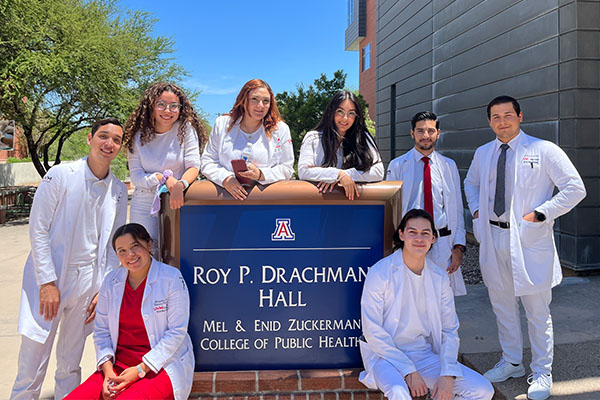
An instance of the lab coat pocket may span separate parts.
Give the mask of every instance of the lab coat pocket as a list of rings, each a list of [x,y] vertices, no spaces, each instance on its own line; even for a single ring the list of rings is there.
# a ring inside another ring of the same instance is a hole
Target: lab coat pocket
[[[543,222],[533,222],[522,220],[520,228],[520,238],[522,247],[526,248],[537,247],[541,250],[551,244],[551,225]]]
[[[534,187],[538,186],[544,182],[541,178],[541,169],[539,163],[535,164],[525,163],[521,163],[517,169],[517,186],[526,188],[530,189]]]

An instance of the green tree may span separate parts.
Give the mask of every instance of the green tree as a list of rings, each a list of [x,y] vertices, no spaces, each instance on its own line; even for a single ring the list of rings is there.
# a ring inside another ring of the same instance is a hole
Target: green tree
[[[41,176],[49,169],[51,156],[59,164],[64,144],[73,133],[90,127],[97,119],[107,116],[114,116],[124,121],[135,106],[143,90],[152,82],[163,79],[177,81],[186,74],[182,67],[166,56],[174,51],[172,38],[150,36],[155,20],[147,13],[139,11],[120,11],[115,0],[0,0],[0,112],[10,119],[15,119],[22,128],[30,156]]]
[[[320,77],[314,80],[314,84],[306,86],[301,83],[297,85],[295,93],[289,93],[285,91],[276,95],[278,107],[283,118],[290,128],[297,162],[301,144],[305,134],[316,127],[319,122],[326,107],[332,97],[338,92],[345,89],[345,85],[347,74],[343,70],[339,70],[333,73],[333,79],[328,79],[326,74],[321,74]],[[367,105],[362,96],[355,92],[357,95],[366,114],[367,111]]]

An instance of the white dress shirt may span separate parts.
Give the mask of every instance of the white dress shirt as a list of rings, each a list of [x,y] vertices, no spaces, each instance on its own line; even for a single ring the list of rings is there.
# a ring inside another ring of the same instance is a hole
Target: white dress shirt
[[[251,160],[263,173],[265,179],[257,182],[267,184],[278,181],[291,179],[293,174],[294,154],[291,136],[288,125],[281,121],[277,125],[277,129],[273,131],[269,139],[262,124],[256,132],[246,133],[240,128],[241,118],[228,133],[231,118],[225,115],[218,118],[211,133],[207,146],[201,158],[201,173],[214,183],[223,186],[223,181],[230,176],[234,176],[233,168],[231,164],[231,160],[242,159],[242,153],[249,143],[251,150]]]
[[[298,165],[298,173],[299,179],[313,181],[332,183],[337,182],[339,173],[342,169],[343,159],[343,150],[341,146],[336,150],[337,159],[337,163],[336,167],[322,167],[324,156],[324,152],[321,141],[321,132],[313,131],[309,131],[304,137],[301,148]],[[368,171],[361,171],[354,168],[344,169],[343,171],[348,174],[353,181],[358,182],[373,182],[383,180],[384,174],[384,170],[382,161],[378,151],[369,140],[369,149],[374,163]]]
[[[489,175],[490,189],[488,206],[490,218],[495,221],[509,222],[510,208],[512,197],[513,196],[515,165],[514,159],[515,155],[515,150],[519,144],[519,140],[522,135],[519,133],[507,143],[509,147],[506,152],[505,187],[505,211],[499,218],[494,211],[494,205],[497,174],[497,165],[498,159],[502,151],[500,147],[503,143],[496,138],[493,143],[494,148]]]
[[[93,264],[97,258],[97,251],[100,234],[101,225],[99,222],[103,211],[101,205],[107,192],[109,176],[99,180],[92,172],[86,162],[84,174],[85,178],[84,190],[82,196],[81,218],[79,219],[78,224],[74,226],[73,243],[71,257],[69,261],[69,266],[88,266]]]
[[[432,155],[428,156],[430,165],[432,186],[433,208],[435,225],[438,230],[448,226],[446,214],[444,209],[443,176],[443,172],[440,165]],[[406,179],[404,183],[413,185],[410,192],[409,207],[406,211],[413,209],[425,209],[424,204],[424,163],[422,160],[423,155],[419,152],[415,150],[413,159],[415,163],[415,173],[412,180]],[[406,192],[404,189],[403,194]]]

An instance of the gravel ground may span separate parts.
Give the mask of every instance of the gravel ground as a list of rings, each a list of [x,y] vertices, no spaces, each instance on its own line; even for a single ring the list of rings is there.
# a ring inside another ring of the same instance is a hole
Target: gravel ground
[[[461,268],[464,280],[466,284],[478,284],[483,282],[479,266],[479,244],[474,240],[468,237],[467,240],[467,250],[464,256],[462,261]]]

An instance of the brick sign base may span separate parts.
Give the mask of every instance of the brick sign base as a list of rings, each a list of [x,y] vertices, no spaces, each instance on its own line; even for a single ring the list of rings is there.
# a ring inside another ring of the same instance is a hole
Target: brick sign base
[[[384,398],[381,392],[368,389],[358,381],[359,369],[322,369],[320,370],[242,371],[212,372],[198,372],[194,374],[194,382],[190,399],[233,400],[374,400],[383,400]]]

